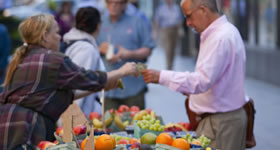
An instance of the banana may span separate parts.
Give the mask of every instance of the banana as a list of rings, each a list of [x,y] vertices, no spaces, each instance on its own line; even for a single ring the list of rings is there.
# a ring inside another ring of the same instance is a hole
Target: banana
[[[145,110],[142,110],[136,114],[135,115],[133,118],[133,120],[142,120],[143,116],[147,115],[149,113]]]
[[[110,126],[113,120],[113,116],[111,114],[105,121],[105,126],[108,127]]]
[[[103,123],[99,120],[96,118],[94,118],[93,121],[92,121],[95,128],[103,128]]]
[[[119,115],[115,114],[114,120],[116,124],[121,130],[125,130],[126,126],[125,123],[124,125]]]

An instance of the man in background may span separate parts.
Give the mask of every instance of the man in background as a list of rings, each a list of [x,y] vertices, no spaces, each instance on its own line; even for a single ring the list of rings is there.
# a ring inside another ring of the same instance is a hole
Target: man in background
[[[155,46],[151,33],[147,24],[139,17],[131,16],[125,13],[127,2],[127,0],[106,0],[107,6],[110,15],[104,15],[102,22],[100,33],[97,41],[99,45],[99,49],[102,55],[107,56],[103,58],[107,71],[119,68],[123,64],[127,62],[145,63],[150,55],[152,50]],[[124,90],[118,89],[106,92],[106,100],[105,109],[118,108],[121,104],[125,104],[129,106],[135,105],[140,107],[140,109],[145,109],[145,99],[144,99],[147,87],[142,77],[135,78],[133,77],[126,77],[122,79],[124,86]],[[112,54],[109,56],[108,54]]]

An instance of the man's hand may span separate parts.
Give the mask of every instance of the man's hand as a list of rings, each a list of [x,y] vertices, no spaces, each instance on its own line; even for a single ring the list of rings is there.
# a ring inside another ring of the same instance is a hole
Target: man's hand
[[[142,75],[143,77],[145,82],[148,83],[159,83],[160,73],[161,72],[154,70],[150,69],[146,69],[142,71]]]
[[[118,48],[118,53],[116,54],[119,58],[123,60],[126,59],[130,59],[131,55],[131,51],[119,45]]]
[[[104,55],[106,55],[107,52],[109,47],[109,43],[105,42],[104,42],[100,45],[99,49],[100,53]]]

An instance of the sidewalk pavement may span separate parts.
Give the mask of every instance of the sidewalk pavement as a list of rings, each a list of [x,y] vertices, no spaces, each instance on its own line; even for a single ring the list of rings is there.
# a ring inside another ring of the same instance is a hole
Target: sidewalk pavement
[[[254,131],[256,138],[257,146],[251,150],[276,150],[280,149],[280,144],[279,140],[280,136],[280,119],[276,119],[279,117],[280,113],[278,112],[280,107],[280,87],[275,86],[264,82],[247,77],[246,79],[245,88],[247,94],[254,99],[257,113],[256,112],[255,125]],[[164,123],[177,122],[183,121],[188,122],[188,117],[187,117],[184,103],[186,97],[179,93],[172,91],[166,87],[154,84],[150,84],[148,93],[146,95],[146,108],[150,108],[154,110],[157,114],[162,116]],[[153,69],[161,70],[166,68],[165,58],[164,51],[160,48],[156,48],[149,59],[148,64],[148,68]],[[174,71],[194,71],[195,59],[188,57],[184,57],[177,53],[175,60],[174,67]]]

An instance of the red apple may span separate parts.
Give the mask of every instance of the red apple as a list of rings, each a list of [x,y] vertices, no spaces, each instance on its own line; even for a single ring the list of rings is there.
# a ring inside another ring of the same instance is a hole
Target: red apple
[[[141,109],[137,106],[131,106],[130,109],[131,112],[139,112],[140,110]]]
[[[140,148],[140,145],[142,145],[138,142],[136,142],[131,145],[131,149],[138,148]]]
[[[53,143],[57,145],[59,144],[59,141],[55,140]]]
[[[49,147],[56,145],[57,144],[47,141],[41,141],[37,146],[40,150],[44,150]]]
[[[125,139],[120,139],[118,142],[118,144],[129,144],[129,142]]]
[[[182,126],[187,130],[190,130],[190,123],[184,122],[179,122],[178,124]]]
[[[126,112],[129,111],[129,107],[126,105],[120,105],[118,111],[122,113],[122,112]]]
[[[76,135],[85,134],[87,130],[86,126],[84,125],[79,125],[75,127],[74,127],[73,131],[75,134]]]
[[[114,113],[115,111],[113,108],[109,110],[110,114]]]
[[[46,150],[48,148],[52,146],[55,146],[57,144],[50,142],[48,143],[46,143],[42,148],[42,150]]]
[[[62,137],[63,133],[63,127],[61,126],[57,128],[56,131],[56,135]]]
[[[137,112],[131,112],[130,114],[130,118],[131,116],[133,118],[136,113],[137,115]]]
[[[94,120],[92,119],[96,118],[100,120],[101,116],[98,112],[91,112],[89,116],[90,120]]]
[[[153,109],[144,109],[149,113],[147,114],[151,114],[152,110]]]

